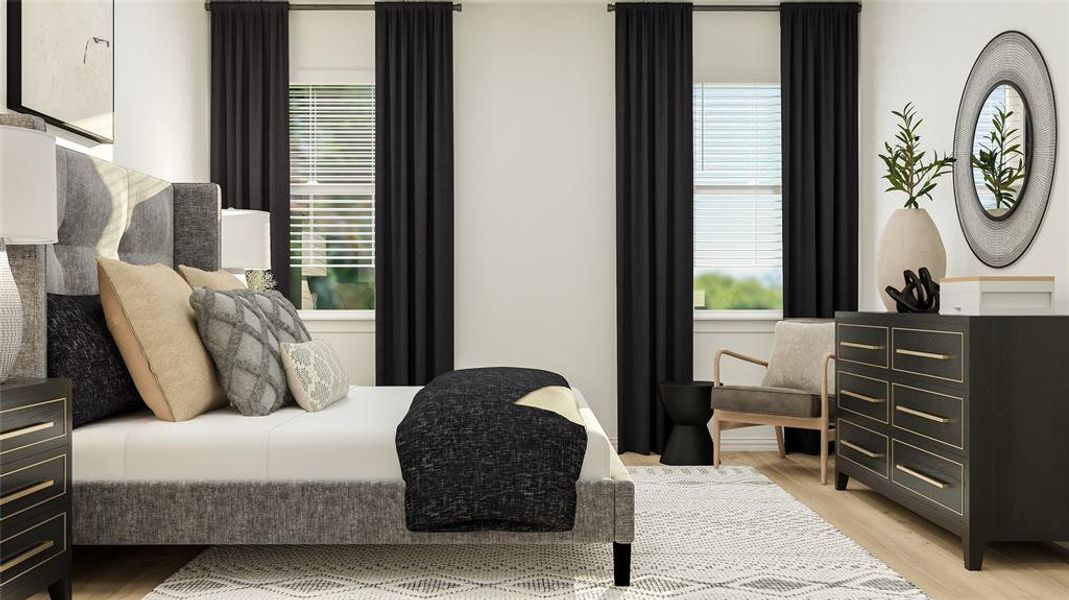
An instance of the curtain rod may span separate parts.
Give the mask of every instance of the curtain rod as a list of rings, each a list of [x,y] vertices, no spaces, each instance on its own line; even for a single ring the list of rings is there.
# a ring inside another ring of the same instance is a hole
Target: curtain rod
[[[730,5],[725,4],[705,5],[694,4],[692,9],[696,12],[778,12],[780,9],[780,4],[770,4],[764,5],[752,4]],[[615,3],[608,3],[607,8],[608,12],[614,12],[616,7]],[[861,3],[857,2],[858,12],[861,12]]]
[[[375,4],[299,4],[290,3],[288,6],[290,11],[375,11]],[[455,2],[452,6],[453,11],[458,12],[462,12],[462,4]],[[211,11],[211,1],[205,1],[205,10]]]

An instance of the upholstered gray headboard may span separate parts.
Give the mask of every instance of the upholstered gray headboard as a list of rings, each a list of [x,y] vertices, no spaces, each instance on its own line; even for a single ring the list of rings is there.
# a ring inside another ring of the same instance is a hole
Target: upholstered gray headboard
[[[162,263],[173,267],[182,264],[208,270],[219,269],[219,227],[221,196],[218,185],[207,183],[171,183],[65,148],[57,148],[57,198],[59,214],[58,244],[46,246],[7,246],[8,257],[23,302],[24,318],[23,346],[13,368],[16,375],[39,377],[46,376],[47,364],[46,350],[47,294],[87,295],[98,293],[95,257],[101,255],[136,264]],[[0,115],[0,124],[44,130],[44,122],[37,118],[12,113]]]

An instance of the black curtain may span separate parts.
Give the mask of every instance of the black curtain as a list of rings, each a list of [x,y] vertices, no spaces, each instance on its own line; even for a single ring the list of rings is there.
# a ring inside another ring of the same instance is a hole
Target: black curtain
[[[289,222],[290,209],[288,96],[289,67],[288,3],[283,2],[224,2],[212,1],[211,9],[211,180],[221,186],[223,207],[270,211],[271,269],[280,291],[290,297]]]
[[[454,327],[453,290],[453,64],[452,7],[448,2],[376,3],[376,385],[420,385],[453,368]]]
[[[854,3],[785,3],[780,6],[781,42],[784,301],[784,317],[833,317],[836,310],[857,310],[858,286],[858,51],[859,5]],[[810,431],[788,430],[785,441],[789,449],[813,453],[819,452],[819,436]]]
[[[616,8],[616,118],[618,423],[620,452],[661,453],[670,423],[657,398],[657,383],[668,380],[687,381],[693,378],[693,275],[692,4],[617,3]]]

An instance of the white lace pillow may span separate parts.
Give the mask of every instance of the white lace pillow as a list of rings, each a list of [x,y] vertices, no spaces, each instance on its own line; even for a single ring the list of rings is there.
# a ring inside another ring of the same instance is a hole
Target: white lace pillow
[[[289,387],[298,404],[307,411],[314,412],[321,410],[346,396],[349,388],[348,376],[336,352],[330,344],[321,340],[314,340],[303,343],[280,343],[281,356]]]

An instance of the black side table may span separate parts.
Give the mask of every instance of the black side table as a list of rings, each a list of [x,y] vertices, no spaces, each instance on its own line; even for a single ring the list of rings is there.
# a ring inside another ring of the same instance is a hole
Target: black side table
[[[713,465],[713,444],[708,428],[708,423],[714,413],[711,404],[712,381],[693,381],[691,382],[664,382],[659,385],[660,397],[662,404],[673,422],[673,427],[668,438],[660,462],[667,465]]]

